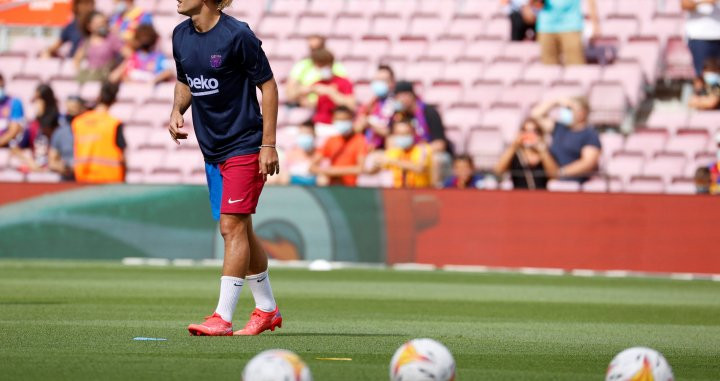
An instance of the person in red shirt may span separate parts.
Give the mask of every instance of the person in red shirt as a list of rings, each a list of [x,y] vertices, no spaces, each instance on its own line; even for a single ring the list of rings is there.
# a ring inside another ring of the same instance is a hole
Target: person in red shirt
[[[323,146],[315,154],[310,169],[311,173],[328,178],[330,185],[356,186],[358,175],[363,173],[365,161],[368,151],[368,146],[363,135],[354,131],[353,126],[353,112],[347,106],[339,106],[333,111],[333,126],[339,134],[328,139]],[[329,166],[321,165],[324,160],[329,161]]]
[[[353,92],[353,85],[348,79],[335,75],[332,69],[334,62],[334,57],[332,53],[326,49],[323,48],[312,51],[311,58],[321,76],[319,81],[304,90],[304,95],[313,94],[317,95],[316,111],[312,122],[326,124],[333,124],[333,112],[338,106],[343,106],[354,112],[356,108],[356,101]]]

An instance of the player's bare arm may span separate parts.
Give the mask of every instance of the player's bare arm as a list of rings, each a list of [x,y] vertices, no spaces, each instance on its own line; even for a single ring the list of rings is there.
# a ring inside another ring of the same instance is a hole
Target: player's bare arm
[[[183,115],[191,105],[191,94],[189,86],[179,81],[176,81],[174,96],[173,109],[170,116],[169,131],[172,138],[178,145],[179,143],[178,139],[187,139],[188,134],[180,130],[184,127],[184,120]]]
[[[258,86],[262,93],[262,106],[261,104],[263,119],[263,135],[261,148],[259,158],[259,164],[260,172],[266,181],[268,175],[272,176],[280,173],[278,154],[275,148],[276,140],[276,130],[279,100],[277,84],[274,78],[271,79]]]

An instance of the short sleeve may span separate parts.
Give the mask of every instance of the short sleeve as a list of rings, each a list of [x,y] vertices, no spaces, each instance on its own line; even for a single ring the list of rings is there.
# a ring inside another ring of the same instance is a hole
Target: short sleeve
[[[181,44],[179,36],[177,35],[179,26],[173,31],[172,44],[173,58],[175,62],[176,77],[178,81],[187,85],[187,78],[181,63],[182,59],[179,53],[180,49],[180,44]]]
[[[588,127],[588,132],[583,147],[588,146],[593,146],[598,148],[599,149],[603,148],[602,147],[598,132],[593,128],[592,127]]]
[[[24,112],[23,107],[21,101],[17,99],[13,99],[11,107],[10,116],[9,118],[11,122],[23,122],[24,120]]]
[[[240,29],[236,38],[236,54],[238,58],[238,63],[251,81],[256,85],[261,84],[271,79],[273,75],[270,65],[265,53],[261,47],[262,43],[249,28],[245,27]]]

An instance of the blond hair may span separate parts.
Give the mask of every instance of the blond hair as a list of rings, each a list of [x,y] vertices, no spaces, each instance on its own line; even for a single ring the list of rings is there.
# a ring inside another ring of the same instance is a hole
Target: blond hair
[[[230,6],[233,0],[216,0],[218,10],[221,10],[225,8]]]

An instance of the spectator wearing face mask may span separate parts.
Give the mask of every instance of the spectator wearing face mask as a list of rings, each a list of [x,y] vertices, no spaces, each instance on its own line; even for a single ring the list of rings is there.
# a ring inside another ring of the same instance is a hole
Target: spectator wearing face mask
[[[70,181],[74,180],[74,172],[73,168],[74,158],[74,140],[71,125],[75,118],[86,111],[85,101],[81,98],[77,96],[70,96],[66,101],[66,110],[65,115],[61,116],[59,122],[59,126],[53,133],[50,140],[50,148],[48,158],[48,168],[52,171],[60,174],[63,181]]]
[[[716,0],[676,0],[681,2],[682,9],[686,11],[685,30],[688,41],[688,46],[692,55],[696,78],[694,84],[696,92],[703,88],[703,67],[706,61],[710,59],[720,59],[720,1]]]
[[[316,68],[320,74],[320,80],[304,90],[304,94],[314,94],[318,96],[317,102],[315,106],[316,110],[312,120],[316,123],[327,124],[333,124],[333,113],[336,108],[342,106],[354,112],[356,107],[356,102],[353,92],[353,85],[348,79],[335,75],[332,69],[334,62],[334,57],[327,49],[318,49],[312,53],[312,59]]]
[[[23,106],[20,100],[9,95],[4,78],[0,73],[0,148],[14,146],[22,136],[23,127],[25,122]]]
[[[172,60],[168,59],[161,51],[156,48],[157,42],[159,37],[152,25],[140,25],[135,32],[131,45],[133,51],[129,57],[110,74],[110,81],[115,82],[127,81],[140,82],[146,82],[154,84],[165,81],[174,77],[173,69],[174,65]]]
[[[35,119],[30,122],[27,129],[24,130],[22,138],[17,146],[13,147],[13,153],[21,162],[21,171],[28,172],[36,172],[48,169],[48,159],[51,137],[58,125],[60,117],[55,96],[51,87],[45,84],[41,84],[37,88],[32,102],[35,110]]]
[[[544,133],[538,122],[528,118],[523,124],[516,138],[502,155],[495,168],[496,175],[501,176],[509,170],[514,189],[547,189],[547,181],[557,175],[558,167],[544,139]]]
[[[329,185],[357,186],[357,175],[364,173],[364,163],[369,149],[363,135],[354,131],[353,126],[353,112],[348,107],[340,106],[335,109],[333,116],[333,125],[338,135],[329,138],[321,148],[315,154],[310,169],[311,173],[326,178]],[[323,161],[330,165],[324,165]]]
[[[320,74],[312,58],[312,53],[317,50],[325,48],[326,41],[325,37],[318,35],[311,35],[307,37],[308,49],[308,56],[295,63],[291,70],[286,86],[286,95],[288,103],[308,107],[317,103],[317,96],[313,93],[306,96],[303,93],[303,89],[308,87],[320,80]],[[334,61],[332,67],[333,74],[339,77],[347,77],[347,72],[344,66],[340,62]]]
[[[433,185],[433,151],[429,144],[422,141],[416,141],[412,121],[408,119],[403,119],[393,122],[392,132],[387,143],[388,147],[381,161],[382,168],[390,170],[393,176],[393,187],[398,188],[426,188]]]
[[[66,44],[70,44],[70,48],[68,51],[68,57],[73,57],[80,45],[83,39],[82,27],[83,21],[87,16],[95,10],[95,0],[73,0],[72,7],[73,18],[62,30],[59,37],[43,54],[44,57],[56,57],[60,56],[60,49]]]
[[[102,81],[107,79],[110,72],[116,66],[120,59],[123,46],[123,42],[110,32],[107,18],[102,13],[94,12],[89,17],[84,29],[87,36],[74,57],[74,63],[78,71],[78,79],[80,82],[93,81]]]
[[[285,158],[285,172],[289,175],[288,183],[294,185],[316,185],[316,175],[311,172],[311,167],[314,153],[316,148],[315,143],[315,133],[312,121],[308,121],[299,126],[295,142],[295,147],[289,150]]]
[[[601,144],[597,131],[586,123],[590,111],[586,98],[577,98],[562,98],[541,103],[532,110],[531,117],[536,120],[545,131],[552,133],[552,143],[549,150],[558,164],[557,178],[585,182],[598,168],[601,151]],[[557,108],[557,115],[554,119],[549,114]]]
[[[371,83],[371,87],[373,94],[373,98],[365,105],[361,107],[358,113],[358,125],[362,126],[366,139],[369,145],[374,148],[384,148],[386,138],[390,132],[390,126],[395,110],[395,101],[393,96],[395,85],[395,78],[394,73],[391,67],[386,65],[380,65]]]
[[[720,109],[720,59],[710,59],[705,62],[702,75],[704,87],[699,91],[690,99],[689,104],[690,107],[700,110],[715,110]]]
[[[120,37],[123,41],[128,42],[132,41],[137,28],[141,25],[152,25],[152,14],[135,5],[133,0],[115,0],[114,9],[110,19],[111,30]]]
[[[483,189],[483,176],[476,173],[476,169],[472,157],[469,155],[464,154],[462,155],[458,155],[453,161],[453,175],[445,180],[443,187],[447,189]]]

